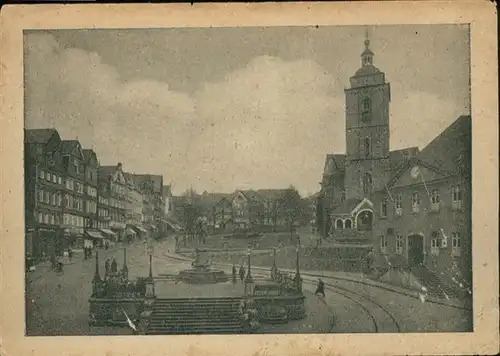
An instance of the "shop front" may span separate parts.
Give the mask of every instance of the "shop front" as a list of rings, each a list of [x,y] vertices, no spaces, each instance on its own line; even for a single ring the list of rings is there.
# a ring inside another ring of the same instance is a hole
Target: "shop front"
[[[90,247],[92,248],[97,247],[104,248],[107,242],[109,245],[109,239],[106,238],[99,230],[95,229],[86,229],[84,239],[85,247]]]
[[[125,233],[126,231],[126,225],[123,223],[118,222],[114,222],[112,221],[109,226],[111,231],[116,235],[117,241],[123,241],[126,235]]]
[[[108,242],[111,244],[115,241],[117,241],[117,237],[116,233],[108,229],[103,228],[99,229],[99,230]]]
[[[79,250],[83,249],[84,245],[84,228],[65,228],[63,231],[62,246],[62,250],[66,250],[70,248],[74,250]]]
[[[148,231],[141,226],[132,225],[132,227],[137,234],[137,238],[144,239],[146,239],[148,236]]]

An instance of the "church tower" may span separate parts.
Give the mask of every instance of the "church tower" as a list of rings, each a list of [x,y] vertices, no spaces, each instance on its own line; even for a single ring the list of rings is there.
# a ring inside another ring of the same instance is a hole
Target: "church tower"
[[[385,74],[373,65],[374,54],[370,48],[370,42],[367,35],[365,42],[365,48],[361,55],[361,66],[350,79],[350,88],[345,90],[346,108],[346,161],[345,184],[347,198],[356,198],[365,197],[370,199],[372,192],[383,188],[386,180],[387,171],[389,167],[389,118],[390,84],[385,82]]]

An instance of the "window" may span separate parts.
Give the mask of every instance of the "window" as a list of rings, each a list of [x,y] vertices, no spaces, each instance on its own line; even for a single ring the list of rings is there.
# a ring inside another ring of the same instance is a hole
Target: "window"
[[[413,192],[412,197],[412,211],[415,213],[419,212],[420,202],[420,197],[418,192]]]
[[[371,111],[371,100],[368,98],[364,98],[362,102],[362,110],[363,112],[367,112]]]
[[[431,255],[435,255],[435,256],[439,255],[439,250],[438,239],[432,239],[431,242]]]
[[[387,205],[388,203],[387,198],[383,198],[382,202],[381,203],[381,217],[387,217]]]
[[[460,247],[460,233],[456,232],[452,233],[452,256],[456,256],[456,257],[460,256],[461,252]]]
[[[44,192],[44,203],[49,204],[50,204],[50,196],[49,192]]]
[[[39,177],[40,179],[44,179],[45,177],[45,172],[42,170],[40,170],[39,173]]]
[[[39,190],[38,195],[38,200],[39,202],[43,202],[44,200],[44,192],[43,190]]]
[[[364,152],[367,157],[371,155],[371,149],[370,138],[366,137],[364,139]]]
[[[52,173],[48,172],[46,174],[46,180],[50,182],[51,180],[51,174]]]
[[[52,181],[53,183],[57,183],[58,179],[58,178],[56,174],[53,174],[52,177]]]
[[[431,193],[431,211],[439,211],[440,198],[440,194],[438,189],[433,189]]]
[[[365,195],[369,195],[371,194],[372,182],[372,177],[370,173],[365,173],[363,177],[363,191]]]
[[[337,219],[336,222],[336,228],[338,229],[342,229],[344,228],[343,223],[344,222],[340,219]]]
[[[51,204],[55,206],[57,205],[57,198],[56,193],[52,193],[51,196]]]
[[[386,237],[382,235],[381,237],[380,235],[380,247],[381,253],[386,253],[387,247],[387,241]]]
[[[73,180],[72,180],[68,178],[66,181],[66,189],[71,190],[73,190],[74,187]]]
[[[62,177],[60,176],[57,177],[58,183],[58,184],[62,184]]]
[[[48,224],[49,222],[49,214],[43,214],[43,220],[44,224]]]
[[[397,235],[396,238],[396,253],[401,255],[402,253],[403,255],[404,243],[404,237],[400,235]]]
[[[38,221],[39,223],[43,223],[43,217],[42,213],[38,213]]]
[[[54,225],[55,223],[55,215],[52,215],[51,213],[50,218],[50,224]]]
[[[59,225],[60,224],[60,220],[58,215],[55,215],[54,220],[55,225]]]
[[[462,206],[462,193],[460,187],[461,186],[453,186],[452,189],[452,210],[457,211],[461,210]]]
[[[401,193],[397,193],[395,197],[395,201],[396,215],[401,216],[403,212],[402,199],[402,195]]]
[[[345,228],[347,229],[351,229],[352,227],[352,223],[350,219],[347,219],[345,222]]]
[[[74,169],[75,173],[78,174],[80,173],[80,167],[78,161],[76,159],[73,161]]]

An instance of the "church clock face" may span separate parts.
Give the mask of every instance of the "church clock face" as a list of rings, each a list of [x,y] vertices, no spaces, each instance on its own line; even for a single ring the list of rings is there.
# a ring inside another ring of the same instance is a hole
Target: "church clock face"
[[[411,170],[411,177],[414,179],[418,178],[419,174],[420,174],[420,170],[418,166],[414,166]]]

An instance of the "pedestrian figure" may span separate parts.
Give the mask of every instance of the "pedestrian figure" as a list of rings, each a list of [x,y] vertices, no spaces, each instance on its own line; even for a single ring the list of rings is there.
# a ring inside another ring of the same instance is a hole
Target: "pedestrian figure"
[[[68,248],[68,253],[69,261],[71,262],[73,254],[73,252],[71,248]]]
[[[232,280],[233,284],[235,284],[237,279],[237,271],[235,266],[233,263],[232,270]]]
[[[245,267],[244,269],[243,265],[240,265],[239,273],[241,282],[243,282],[245,274]]]
[[[325,298],[324,286],[324,282],[320,279],[319,278],[318,285],[314,294],[316,295],[320,294]]]
[[[108,257],[105,262],[105,275],[107,276],[109,273],[110,265],[110,261]]]
[[[111,269],[112,273],[116,273],[117,271],[117,263],[114,257],[111,263]]]

